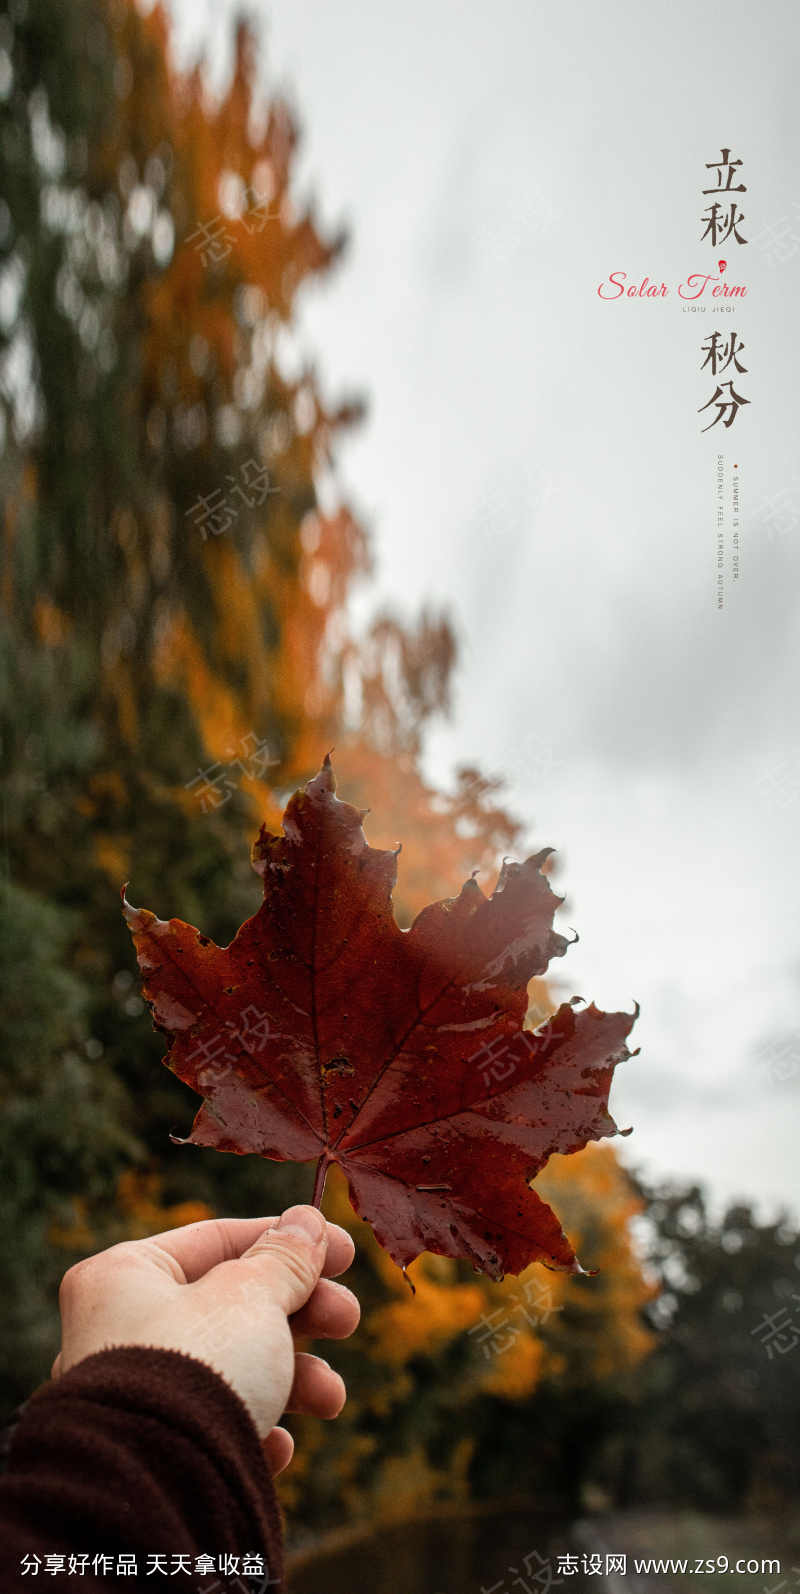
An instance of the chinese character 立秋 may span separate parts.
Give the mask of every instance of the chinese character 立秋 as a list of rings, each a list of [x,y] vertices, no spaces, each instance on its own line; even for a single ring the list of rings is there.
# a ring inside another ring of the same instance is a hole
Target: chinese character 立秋
[[[739,159],[730,160],[730,148],[721,148],[721,160],[705,163],[708,170],[716,169],[718,175],[716,186],[702,191],[705,194],[724,192],[739,192],[746,191],[746,186],[742,183],[734,185],[732,181],[735,169],[744,163]],[[727,178],[723,183],[723,172],[727,172]]]
[[[740,244],[746,244],[747,240],[738,232],[738,225],[745,220],[745,216],[733,201],[727,211],[715,200],[700,217],[707,224],[701,236],[701,243],[708,237],[714,248],[731,237]]]

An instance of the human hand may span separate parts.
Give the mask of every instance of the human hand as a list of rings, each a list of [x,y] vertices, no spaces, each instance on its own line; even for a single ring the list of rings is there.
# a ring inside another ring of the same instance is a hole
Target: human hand
[[[123,1242],[78,1263],[64,1275],[58,1296],[62,1319],[62,1347],[52,1366],[53,1378],[100,1349],[132,1344],[184,1352],[213,1366],[243,1399],[260,1435],[268,1465],[276,1473],[290,1462],[294,1447],[291,1435],[277,1423],[284,1411],[305,1412],[327,1419],[338,1415],[347,1396],[342,1378],[323,1359],[294,1350],[295,1337],[346,1338],[357,1326],[361,1310],[353,1293],[332,1280],[352,1263],[355,1248],[349,1235],[311,1206],[293,1206],[277,1217],[202,1221],[137,1241]]]

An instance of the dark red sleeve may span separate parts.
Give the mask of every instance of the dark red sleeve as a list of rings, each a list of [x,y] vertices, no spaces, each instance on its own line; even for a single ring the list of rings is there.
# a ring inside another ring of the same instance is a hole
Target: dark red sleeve
[[[86,1358],[59,1379],[41,1387],[26,1404],[10,1439],[7,1474],[0,1480],[0,1588],[3,1594],[45,1586],[75,1594],[192,1589],[197,1594],[277,1594],[283,1590],[282,1530],[276,1495],[253,1422],[242,1401],[219,1375],[202,1362],[181,1353],[136,1346],[105,1350]],[[136,1573],[119,1571],[123,1557],[135,1557]],[[166,1561],[167,1573],[149,1570],[157,1553]],[[41,1561],[38,1572],[22,1570],[25,1557]],[[213,1561],[214,1571],[195,1570],[202,1555]],[[111,1557],[113,1569],[92,1564],[101,1553]],[[64,1561],[50,1576],[47,1556]],[[219,1565],[224,1555],[237,1558],[222,1573]]]

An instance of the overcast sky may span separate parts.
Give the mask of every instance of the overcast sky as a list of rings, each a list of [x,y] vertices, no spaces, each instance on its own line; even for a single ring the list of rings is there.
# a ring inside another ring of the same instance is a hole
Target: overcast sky
[[[442,783],[460,761],[504,775],[534,842],[559,849],[559,880],[581,941],[556,968],[559,995],[580,994],[607,1008],[641,1003],[640,1056],[620,1071],[611,1102],[618,1122],[636,1126],[622,1153],[651,1174],[701,1175],[720,1199],[739,1194],[798,1209],[797,1141],[800,1099],[798,844],[800,802],[797,691],[800,668],[800,477],[796,359],[800,250],[797,79],[800,17],[792,0],[642,6],[632,0],[550,6],[538,0],[405,0],[276,0],[252,8],[268,39],[268,78],[291,96],[304,127],[300,191],[317,195],[325,223],[351,225],[352,249],[333,280],[307,300],[303,336],[329,395],[360,389],[369,399],[370,420],[341,453],[341,477],[374,538],[378,577],[354,607],[361,620],[384,599],[410,614],[424,602],[449,609],[461,643],[454,715],[430,737],[427,768]],[[739,159],[746,244],[701,242],[701,219],[723,145]],[[183,54],[205,42],[214,71],[225,72],[232,6],[217,0],[172,0]],[[717,607],[715,466],[718,453],[740,474],[741,565],[733,582],[731,522],[725,523],[724,608]],[[685,311],[676,288],[693,271],[748,286],[732,311]],[[613,271],[669,285],[667,298],[601,301],[596,287]],[[713,331],[742,340],[744,373],[700,370]],[[696,411],[729,378],[747,400],[729,430]]]

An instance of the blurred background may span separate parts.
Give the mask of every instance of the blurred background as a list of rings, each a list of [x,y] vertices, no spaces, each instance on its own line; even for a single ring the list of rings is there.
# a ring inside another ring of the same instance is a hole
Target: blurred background
[[[227,6],[146,7],[118,0],[2,0],[0,7],[0,406],[4,616],[0,713],[3,764],[0,1378],[5,1419],[47,1372],[57,1345],[56,1286],[69,1263],[102,1246],[214,1213],[251,1214],[309,1198],[314,1170],[179,1148],[197,1101],[161,1064],[163,1045],[140,998],[118,892],[226,942],[260,899],[247,851],[262,818],[277,827],[285,798],[335,743],[340,795],[367,808],[369,841],[403,848],[396,902],[401,924],[475,870],[488,890],[501,856],[557,845],[556,887],[581,938],[552,983],[531,987],[531,1024],[575,991],[608,1009],[642,1002],[638,1057],[614,1086],[612,1111],[635,1135],[551,1162],[537,1183],[595,1276],[571,1279],[536,1267],[499,1285],[432,1255],[414,1263],[415,1298],[331,1181],[324,1207],[354,1232],[363,1323],[353,1342],[329,1351],[351,1392],[335,1425],[296,1421],[297,1457],[281,1481],[297,1594],[370,1576],[376,1594],[458,1594],[558,1586],[558,1554],[578,1555],[574,1587],[681,1589],[689,1578],[631,1575],[633,1555],[780,1557],[781,1575],[714,1576],[715,1587],[799,1587],[800,1255],[795,1174],[800,1053],[795,863],[800,767],[791,721],[799,653],[797,415],[786,314],[800,255],[800,203],[792,161],[797,17],[789,5],[678,8],[645,20],[635,8],[453,7],[264,6],[244,22]],[[700,238],[701,186],[724,136],[743,160],[751,229],[742,317],[751,405],[724,443],[699,433],[701,331],[676,303],[600,304],[595,288],[613,269],[672,282],[715,264]],[[742,470],[742,577],[716,610],[713,468],[723,446]],[[625,1583],[605,1560],[628,1554]]]

